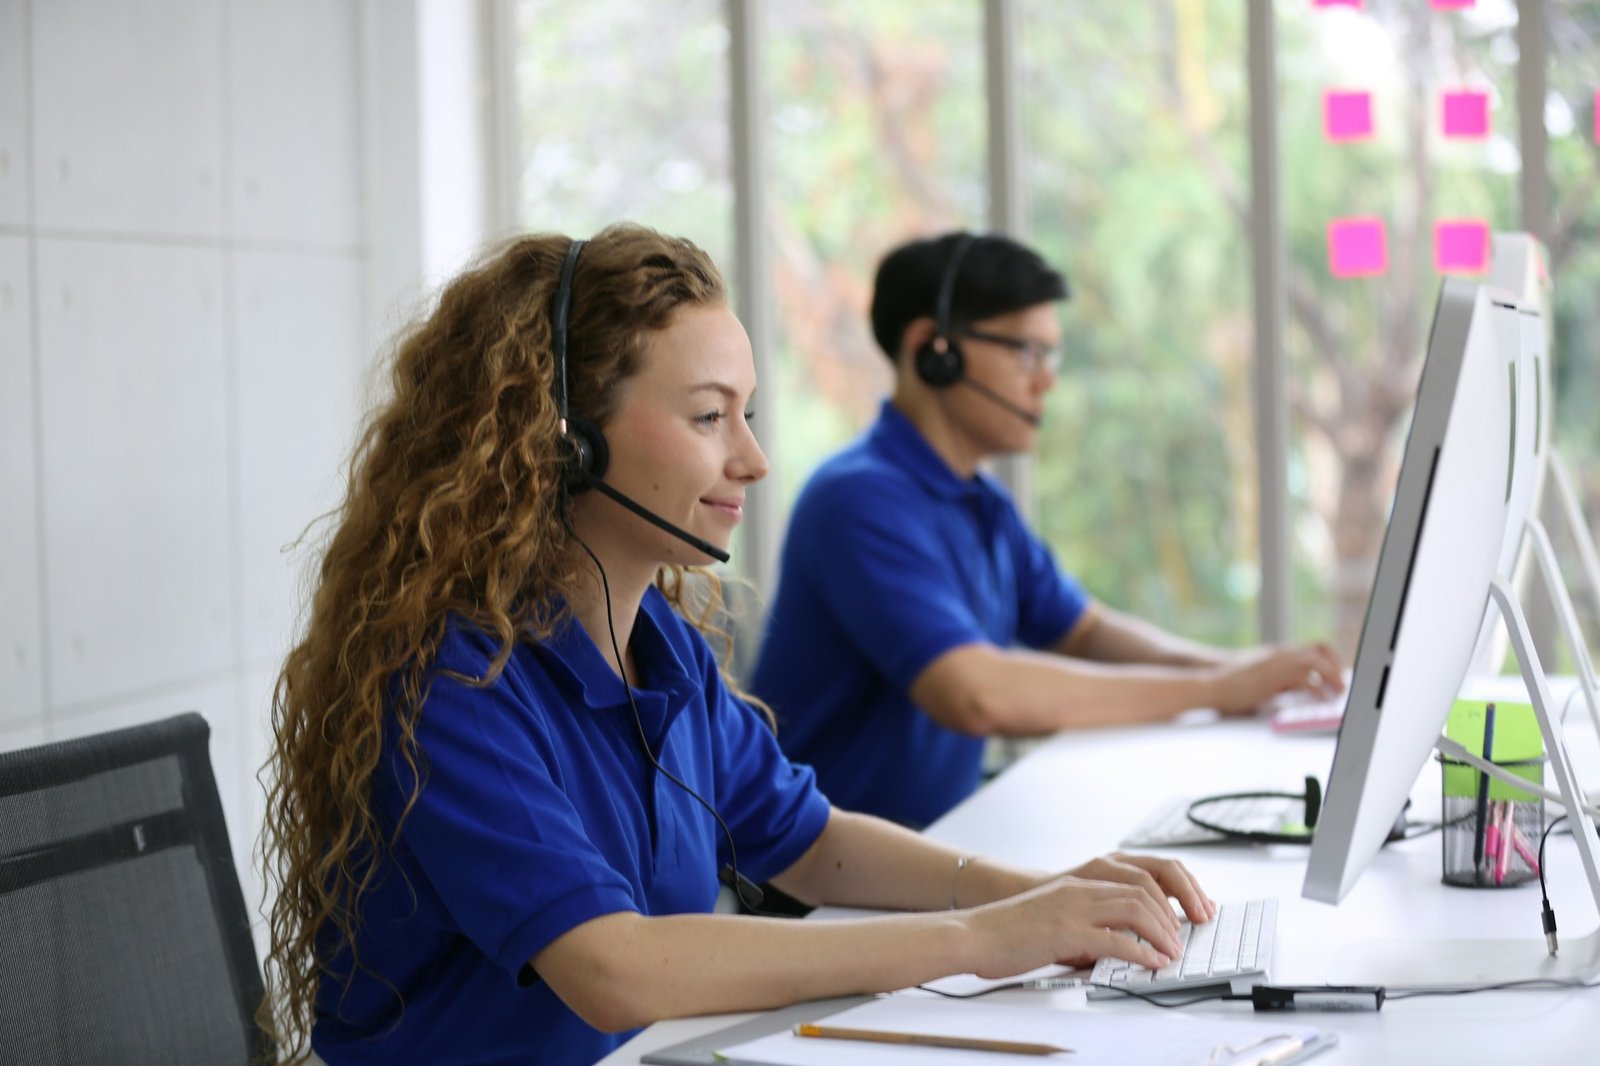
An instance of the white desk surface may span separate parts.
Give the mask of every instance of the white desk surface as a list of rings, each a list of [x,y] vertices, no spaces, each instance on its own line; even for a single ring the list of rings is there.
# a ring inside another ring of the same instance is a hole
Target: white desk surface
[[[1161,803],[1177,796],[1262,787],[1298,791],[1307,772],[1326,782],[1334,745],[1333,737],[1276,737],[1263,720],[1190,721],[1177,725],[1058,734],[1038,747],[926,831],[930,837],[1005,861],[1055,870],[1115,849],[1120,836]],[[1223,845],[1169,849],[1195,872],[1208,894],[1219,900],[1276,896],[1280,906],[1273,983],[1327,984],[1348,944],[1378,939],[1421,940],[1478,936],[1543,944],[1537,881],[1511,890],[1465,889],[1442,885],[1440,836],[1435,833],[1383,849],[1343,903],[1334,907],[1300,898],[1306,848]],[[1340,1044],[1315,1058],[1316,1064],[1600,1063],[1600,994],[1597,990],[1511,991],[1390,1002],[1378,1013],[1297,1015],[1298,1020],[1340,1033]],[[1586,933],[1600,923],[1587,892],[1575,847],[1570,837],[1551,836],[1548,859],[1551,900],[1565,938]],[[610,1065],[639,1063],[641,1055],[752,1016],[742,1014],[675,1020],[651,1026],[603,1061]],[[984,1001],[1127,1014],[1130,1025],[1159,1009],[1138,1002],[1086,1002],[1081,989],[1054,992],[1003,992]],[[1567,729],[1583,781],[1599,784],[1600,745],[1575,707]],[[1438,765],[1430,760],[1413,793],[1412,817],[1436,822],[1440,806]],[[1248,1003],[1214,1003],[1187,1009],[1251,1017]],[[824,908],[812,917],[847,917],[856,912]]]

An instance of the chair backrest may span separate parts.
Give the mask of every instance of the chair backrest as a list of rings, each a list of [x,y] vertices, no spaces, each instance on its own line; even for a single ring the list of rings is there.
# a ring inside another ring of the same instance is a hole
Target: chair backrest
[[[0,1061],[52,1066],[98,1063],[245,1064],[264,1056],[269,1046],[252,1018],[264,991],[208,753],[209,725],[196,713],[136,727],[0,755]]]

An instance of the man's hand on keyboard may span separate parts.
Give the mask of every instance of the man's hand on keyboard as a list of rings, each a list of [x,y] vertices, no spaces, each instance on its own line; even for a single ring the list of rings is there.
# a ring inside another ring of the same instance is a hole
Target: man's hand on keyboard
[[[1332,698],[1344,690],[1343,667],[1337,653],[1327,644],[1315,643],[1297,646],[1268,646],[1240,654],[1216,671],[1212,679],[1213,705],[1224,715],[1253,713],[1268,700],[1288,692],[1303,690],[1321,698]]]

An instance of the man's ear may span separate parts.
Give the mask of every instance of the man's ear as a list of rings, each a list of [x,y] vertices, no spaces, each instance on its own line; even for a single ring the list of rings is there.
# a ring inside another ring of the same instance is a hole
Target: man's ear
[[[902,334],[900,353],[900,361],[909,362],[915,358],[915,353],[934,339],[937,334],[937,324],[932,316],[923,316],[914,319],[906,326]]]

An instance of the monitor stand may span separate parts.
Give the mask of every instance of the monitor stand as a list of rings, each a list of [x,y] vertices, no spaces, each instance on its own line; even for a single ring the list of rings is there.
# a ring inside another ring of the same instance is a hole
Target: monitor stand
[[[1592,605],[1600,618],[1600,558],[1565,463],[1559,451],[1552,449],[1548,457],[1548,470],[1557,498],[1557,503],[1576,546],[1586,582],[1594,601]]]
[[[1328,978],[1335,983],[1380,984],[1390,988],[1454,989],[1527,980],[1586,982],[1600,976],[1600,929],[1580,937],[1562,936],[1558,955],[1550,956],[1538,927],[1537,900],[1527,894],[1527,924],[1531,935],[1513,940],[1467,939],[1364,943],[1353,945],[1337,957]],[[1502,615],[1541,730],[1551,771],[1567,811],[1581,811],[1582,796],[1560,729],[1557,714],[1518,599],[1509,584],[1497,576],[1490,587],[1490,597]],[[1565,915],[1566,928],[1573,929],[1577,919],[1587,925],[1600,913],[1600,842],[1591,817],[1569,819],[1595,908],[1594,915]]]
[[[1540,519],[1530,517],[1525,524],[1525,532],[1535,566],[1539,571],[1552,601],[1556,606],[1558,622],[1572,654],[1590,722],[1600,739],[1600,683],[1569,592],[1562,577],[1551,541]],[[1587,555],[1593,555],[1593,545],[1585,533],[1580,539],[1580,545],[1587,545]]]

